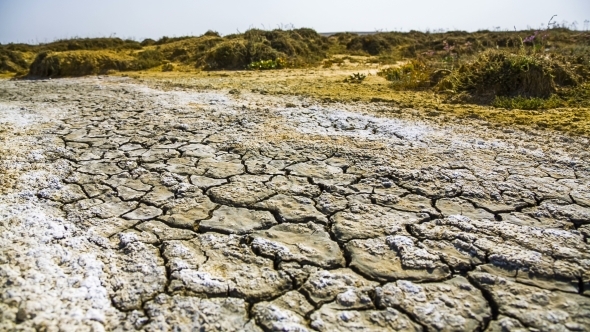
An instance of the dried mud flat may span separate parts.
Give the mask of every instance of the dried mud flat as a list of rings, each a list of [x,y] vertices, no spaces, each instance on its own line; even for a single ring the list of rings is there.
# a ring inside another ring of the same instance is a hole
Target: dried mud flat
[[[382,118],[373,113],[371,104],[318,104],[309,99],[244,93],[163,90],[121,78],[87,78],[44,81],[0,81],[0,330],[295,331],[513,331],[581,331],[590,330],[590,158],[587,139],[546,132],[491,129],[479,122],[442,124],[412,117],[412,109],[397,110],[399,118]]]

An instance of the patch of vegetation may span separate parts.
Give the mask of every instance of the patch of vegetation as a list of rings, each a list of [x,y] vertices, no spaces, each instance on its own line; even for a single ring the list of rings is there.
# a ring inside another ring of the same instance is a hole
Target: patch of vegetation
[[[134,66],[132,66],[138,70],[148,69],[161,65],[164,58],[162,53],[158,50],[147,49],[147,50],[138,53],[134,62]]]
[[[30,67],[29,75],[35,77],[53,77],[78,76],[104,74],[111,70],[121,71],[138,69],[135,63],[135,58],[124,54],[106,51],[99,52],[97,51],[70,51],[66,52],[43,52],[37,55]]]
[[[267,70],[278,69],[287,68],[287,61],[281,58],[277,58],[276,60],[263,60],[250,63],[247,67],[248,69],[253,70]]]
[[[378,72],[378,75],[386,79],[391,82],[393,88],[400,90],[406,90],[424,88],[430,87],[431,83],[430,77],[432,73],[431,69],[423,62],[418,60],[412,60],[400,66],[386,68]]]
[[[354,73],[350,75],[349,76],[345,81],[349,83],[354,83],[359,84],[363,82],[366,78],[367,77],[365,74],[359,73]]]
[[[481,53],[475,61],[464,64],[442,80],[436,87],[440,90],[450,90],[457,93],[463,93],[471,102],[503,104],[509,103],[507,98],[514,98],[512,105],[523,105],[529,109],[535,105],[541,105],[538,99],[547,99],[556,93],[560,89],[574,87],[582,82],[582,77],[576,73],[578,69],[565,59],[561,57],[551,56],[536,53],[532,54],[519,53],[513,54],[503,51],[492,50]]]
[[[496,96],[491,105],[498,108],[512,109],[529,110],[547,109],[556,108],[564,106],[564,102],[557,97],[558,96],[553,96],[550,98],[545,99],[541,98],[529,97],[529,98],[520,96],[514,97],[508,97]]]
[[[0,48],[0,72],[6,72],[19,73],[26,72],[26,68],[28,67],[28,63],[24,57],[22,52],[9,50]]]
[[[125,40],[118,38],[73,38],[71,39],[61,39],[53,42],[36,45],[18,44],[9,44],[2,46],[4,49],[26,52],[60,52],[78,50],[137,50],[142,48],[141,43],[129,39]]]

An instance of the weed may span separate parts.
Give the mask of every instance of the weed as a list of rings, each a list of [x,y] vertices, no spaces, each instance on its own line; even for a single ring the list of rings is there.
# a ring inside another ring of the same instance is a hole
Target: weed
[[[345,81],[345,82],[352,83],[360,84],[361,83],[366,79],[366,75],[361,73],[354,73],[347,77],[347,78]]]

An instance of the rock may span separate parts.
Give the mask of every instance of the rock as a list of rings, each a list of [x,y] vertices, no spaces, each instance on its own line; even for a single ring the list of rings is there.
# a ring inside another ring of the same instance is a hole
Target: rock
[[[212,218],[200,222],[199,227],[199,231],[204,232],[214,231],[227,234],[247,234],[256,230],[269,228],[277,223],[273,215],[267,211],[261,211],[251,210],[244,208],[237,208],[225,206],[222,206],[213,212]]]
[[[394,283],[389,283],[376,289],[377,305],[381,308],[399,308],[405,312],[412,313],[417,322],[431,331],[478,331],[482,330],[491,317],[491,309],[480,291],[472,285],[464,277],[458,276],[443,282],[417,284],[404,280],[399,280]]]
[[[252,242],[252,248],[261,255],[270,258],[277,258],[283,261],[295,261],[301,264],[307,264],[319,266],[325,268],[331,268],[344,266],[345,262],[341,250],[337,243],[331,240],[329,234],[319,226],[312,223],[305,224],[282,224],[274,226],[268,230],[254,232],[251,236]]]
[[[282,194],[278,194],[253,206],[255,207],[269,210],[277,214],[282,222],[297,222],[316,221],[327,225],[327,218],[316,209],[313,200],[307,197],[295,196],[287,196]]]

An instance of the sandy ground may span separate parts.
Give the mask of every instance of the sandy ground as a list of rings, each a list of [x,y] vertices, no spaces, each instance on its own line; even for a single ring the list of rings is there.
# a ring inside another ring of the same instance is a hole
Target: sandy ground
[[[306,95],[278,94],[251,87],[231,91],[229,86],[206,87],[212,78],[183,82],[151,77],[140,80],[119,77],[0,82],[0,330],[75,330],[334,331],[441,330],[445,331],[512,330],[582,331],[590,328],[590,168],[587,138],[543,129],[496,126],[484,118],[425,116],[425,110],[383,102],[325,100]]]

